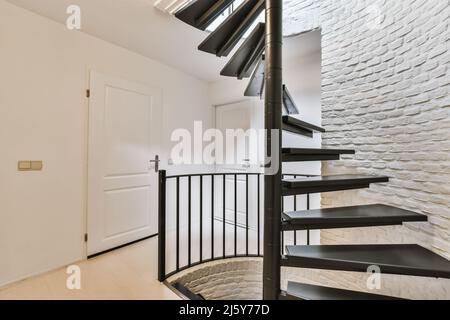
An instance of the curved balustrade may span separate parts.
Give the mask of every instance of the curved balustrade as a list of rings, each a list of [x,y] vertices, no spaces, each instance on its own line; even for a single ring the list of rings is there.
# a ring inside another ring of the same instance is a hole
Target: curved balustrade
[[[203,263],[230,258],[249,257],[262,257],[263,243],[263,174],[238,172],[232,173],[212,173],[169,175],[163,169],[159,174],[159,268],[158,275],[160,282],[179,272]],[[293,209],[297,210],[303,200],[303,207],[310,208],[310,198],[309,194],[305,196],[292,196]],[[298,233],[303,231],[284,231],[292,235],[287,237],[283,235],[282,239],[295,245],[298,241]],[[284,178],[308,177],[301,174],[288,174]],[[306,231],[308,245],[309,243],[309,231]]]

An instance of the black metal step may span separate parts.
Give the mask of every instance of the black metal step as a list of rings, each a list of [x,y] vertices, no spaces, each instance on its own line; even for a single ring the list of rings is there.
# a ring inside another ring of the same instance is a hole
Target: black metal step
[[[313,161],[317,161],[338,160],[340,159],[340,155],[347,154],[355,154],[355,150],[339,149],[317,149],[295,148],[283,148],[282,150],[283,162]]]
[[[234,0],[199,0],[193,2],[189,5],[185,7],[178,11],[175,15],[177,18],[190,25],[201,30],[204,30],[216,19],[232,4]]]
[[[283,179],[283,194],[284,196],[326,192],[347,190],[369,188],[371,183],[382,183],[390,181],[388,177],[381,176],[359,175],[335,175],[333,176],[324,176],[290,179]]]
[[[244,94],[245,96],[254,97],[258,96],[261,97],[263,93],[265,81],[264,82],[265,70],[265,59],[264,55],[262,55],[252,75],[249,83],[246,89]]]
[[[251,34],[233,56],[222,70],[220,75],[225,76],[236,77],[241,79],[250,77],[265,49],[265,23],[259,23],[254,29]]]
[[[214,31],[199,45],[198,49],[202,51],[214,54],[220,57],[228,55],[255,20],[264,9],[265,5],[265,0],[246,0]]]
[[[320,127],[300,120],[291,116],[287,115],[286,115],[282,117],[283,123],[283,130],[298,134],[304,135],[310,137],[312,137],[314,132],[325,132],[325,129],[324,129]]]
[[[285,110],[288,115],[296,114],[300,114],[299,113],[298,109],[295,103],[286,86],[287,85],[283,85],[283,105]]]
[[[193,292],[179,282],[176,282],[171,285],[185,297],[189,300],[205,300],[201,295],[193,293]]]
[[[346,207],[299,211],[283,213],[283,230],[305,230],[324,229],[341,228],[364,227],[377,226],[400,225],[405,222],[420,222],[427,221],[427,216],[410,211],[381,204],[369,205]]]
[[[375,245],[326,245],[304,246],[286,246],[286,255],[282,260],[282,265],[286,266],[306,268],[347,271],[366,272],[370,266],[377,266],[381,269],[381,273],[442,278],[450,278],[450,261],[418,245],[412,244],[397,244],[393,245],[387,244]]]
[[[294,282],[288,282],[287,290],[284,295],[279,296],[281,300],[404,300],[399,298],[382,295],[360,292],[341,289],[307,284],[298,283]]]

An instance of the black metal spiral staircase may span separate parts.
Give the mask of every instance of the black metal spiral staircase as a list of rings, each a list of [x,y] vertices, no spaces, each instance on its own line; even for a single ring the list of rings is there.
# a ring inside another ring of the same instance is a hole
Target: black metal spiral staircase
[[[450,278],[450,261],[418,245],[405,244],[289,246],[282,250],[280,238],[282,231],[364,227],[398,225],[407,222],[427,221],[427,216],[385,205],[370,205],[291,212],[281,212],[281,198],[285,196],[367,188],[373,183],[385,183],[389,181],[388,177],[354,175],[328,176],[283,180],[280,173],[265,176],[264,278],[264,299],[344,300],[349,299],[397,299],[393,297],[290,282],[285,292],[280,290],[280,266],[361,272],[366,272],[368,267],[374,265],[380,267],[382,273],[427,277]],[[221,57],[229,55],[262,11],[266,9],[266,23],[257,24],[223,69],[221,75],[241,79],[251,77],[245,96],[262,96],[265,92],[265,129],[279,129],[312,138],[315,132],[325,132],[323,128],[298,120],[290,115],[298,113],[294,102],[286,87],[282,85],[281,57],[282,51],[282,0],[246,0],[213,32],[200,45],[198,49]],[[233,4],[233,0],[196,0],[180,10],[175,17],[197,28],[203,30]],[[318,161],[339,160],[341,154],[354,154],[354,150],[339,150],[280,148],[279,152],[283,162]]]

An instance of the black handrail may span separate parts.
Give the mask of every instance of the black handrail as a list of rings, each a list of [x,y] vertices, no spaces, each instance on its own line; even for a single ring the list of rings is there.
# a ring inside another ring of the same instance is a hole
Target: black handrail
[[[227,173],[204,173],[173,175],[168,176],[165,170],[160,170],[159,175],[159,230],[158,279],[162,282],[174,274],[203,263],[230,258],[247,257],[262,257],[261,234],[262,212],[260,202],[263,173],[247,173],[243,172]],[[214,224],[218,222],[215,214],[215,185],[218,177],[222,177],[222,187],[223,211],[221,212],[222,228],[215,228]],[[232,177],[234,200],[231,210],[235,220],[231,223],[226,221],[226,212],[227,188],[226,177]],[[168,188],[168,180],[174,181],[174,208],[171,214],[175,216],[175,226],[168,225],[167,216],[167,195],[170,194]],[[211,195],[211,231],[205,234],[204,221],[206,215],[203,204],[206,195],[209,191]],[[250,205],[253,198],[255,202],[252,212],[256,213],[256,231],[256,244],[251,242],[254,238],[249,238],[250,224]],[[238,224],[238,198],[245,196],[245,224]],[[181,245],[181,221],[187,219],[187,252],[182,252]],[[245,252],[238,252],[238,228],[245,228]],[[204,243],[205,235],[210,236],[211,250],[210,257],[204,258]],[[166,261],[167,255],[166,251],[175,253],[175,265],[169,272]],[[215,237],[218,233],[222,232],[222,253],[215,252]],[[175,227],[175,244],[167,242],[168,229]],[[238,180],[240,176],[245,178],[245,192],[238,193]],[[186,217],[181,214],[182,204],[181,197],[187,195]],[[308,177],[312,175],[292,174],[284,174],[283,178]],[[199,229],[193,227],[193,216],[198,213],[199,219]],[[256,187],[256,197],[249,198],[250,185]],[[209,176],[211,180],[210,190],[205,190],[205,182]],[[199,196],[195,197],[192,186],[199,186]],[[193,248],[199,249],[199,259],[193,257]],[[226,233],[228,223],[233,231],[230,238]],[[297,196],[294,196],[294,208],[296,211],[298,201]],[[182,262],[180,257],[187,254],[187,262]],[[233,254],[227,254],[227,245],[231,247]],[[256,177],[256,183],[251,184],[250,177]],[[296,231],[294,231],[294,244],[297,244],[297,238]],[[307,195],[307,206],[309,209],[309,195]],[[198,211],[193,209],[198,203]],[[250,243],[255,244],[250,250]],[[199,239],[198,243],[192,239]],[[283,242],[285,232],[283,232]]]

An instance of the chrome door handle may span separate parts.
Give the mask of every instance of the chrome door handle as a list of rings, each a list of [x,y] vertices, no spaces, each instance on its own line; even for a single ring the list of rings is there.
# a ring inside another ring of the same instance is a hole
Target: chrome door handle
[[[159,171],[159,161],[160,163],[159,155],[156,155],[154,160],[149,160],[150,163],[154,163],[154,167],[156,173],[157,172]]]
[[[243,168],[250,168],[251,166],[249,162],[250,162],[250,159],[244,159],[242,160],[244,163],[242,165]]]

